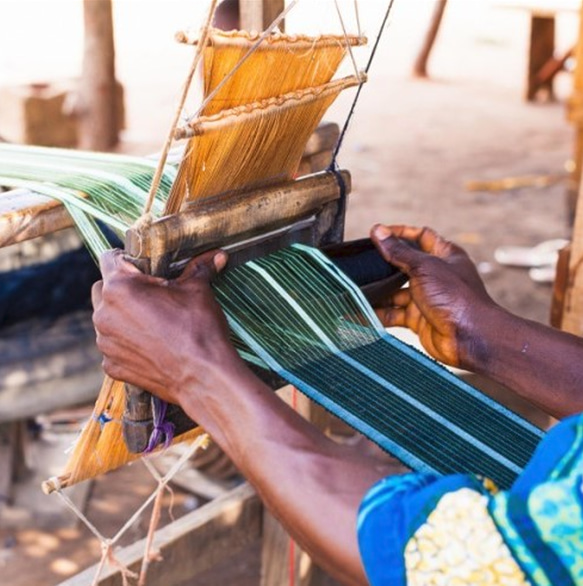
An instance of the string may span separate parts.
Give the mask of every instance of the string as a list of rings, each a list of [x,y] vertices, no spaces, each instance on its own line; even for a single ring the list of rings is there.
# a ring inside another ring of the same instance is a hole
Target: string
[[[354,0],[354,4],[355,14],[357,25],[358,35],[362,37],[362,32],[360,18],[359,8],[358,4],[358,0]]]
[[[211,4],[206,21],[202,29],[201,38],[196,50],[195,55],[183,87],[181,95],[161,154],[144,209],[143,215],[146,215],[150,213],[158,188],[160,179],[174,138],[174,134],[181,116],[194,74],[202,57],[203,52],[208,42],[210,30],[215,13],[218,0],[211,0]]]
[[[248,349],[289,382],[415,469],[451,473],[463,470],[485,471],[504,485],[509,484],[527,460],[540,438],[539,431],[453,376],[440,366],[387,335],[359,290],[317,251],[297,245],[289,249],[250,262],[219,277],[214,287],[218,300],[227,314],[231,328]],[[416,431],[413,437],[411,431],[414,421]]]
[[[364,78],[359,85],[347,117],[344,124],[334,151],[330,165],[331,170],[338,168],[337,158],[344,139],[349,126],[355,111],[356,106],[359,100],[365,80]],[[389,3],[377,35],[368,61],[364,71],[367,75],[369,72],[373,61],[382,36],[395,0],[389,0]]]
[[[106,562],[120,568],[124,585],[126,585],[128,576],[133,578],[138,577],[121,563],[115,556],[113,552],[113,547],[133,525],[151,503],[155,502],[148,533],[140,578],[140,584],[145,584],[145,578],[151,557],[150,552],[153,540],[153,536],[160,517],[161,494],[185,462],[195,455],[197,451],[208,443],[209,439],[208,434],[203,434],[194,440],[187,450],[183,452],[180,457],[163,477],[157,474],[152,474],[158,485],[152,493],[112,538],[106,538],[75,504],[61,488],[61,484],[57,476],[46,481],[53,486],[56,493],[62,501],[83,523],[89,530],[101,543],[102,553],[92,584],[97,584]],[[151,466],[146,465],[147,469],[151,471]]]
[[[360,80],[361,77],[354,55],[351,45],[348,39],[348,35],[338,2],[338,0],[334,0],[336,9],[345,39],[347,48],[352,62],[356,77]]]

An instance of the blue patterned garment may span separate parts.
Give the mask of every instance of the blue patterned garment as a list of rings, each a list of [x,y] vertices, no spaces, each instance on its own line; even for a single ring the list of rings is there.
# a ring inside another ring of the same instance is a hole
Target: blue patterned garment
[[[538,447],[530,463],[508,491],[500,491],[490,482],[471,475],[438,476],[433,474],[415,473],[384,479],[371,489],[361,504],[358,523],[360,551],[371,586],[583,586],[583,499],[581,489],[583,477],[583,414],[566,419],[552,429]]]

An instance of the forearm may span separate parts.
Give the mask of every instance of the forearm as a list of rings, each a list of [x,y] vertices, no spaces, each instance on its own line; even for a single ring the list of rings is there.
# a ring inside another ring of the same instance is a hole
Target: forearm
[[[553,416],[561,418],[567,415],[583,411],[583,339],[514,315],[494,305],[475,323],[475,330],[471,334],[468,364],[464,366],[473,371],[487,376],[511,389]]]
[[[243,365],[236,365],[223,373],[215,390],[211,393],[197,391],[187,394],[183,402],[186,411],[202,425],[233,460],[248,480],[252,483],[271,512],[300,544],[326,570],[351,584],[366,584],[358,549],[356,523],[358,508],[365,493],[376,481],[389,473],[402,472],[401,468],[381,465],[375,460],[357,453],[351,448],[336,444],[291,409]]]

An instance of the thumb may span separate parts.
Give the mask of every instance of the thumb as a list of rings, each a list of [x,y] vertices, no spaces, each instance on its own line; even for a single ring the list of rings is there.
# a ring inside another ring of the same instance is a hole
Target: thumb
[[[105,251],[99,258],[99,265],[103,280],[108,280],[117,275],[126,274],[142,274],[137,267],[136,267],[125,259],[124,250],[116,249]]]
[[[385,260],[408,274],[417,266],[423,253],[395,235],[390,229],[383,225],[377,224],[371,229],[371,239]]]
[[[201,278],[209,282],[224,268],[227,262],[228,256],[226,252],[221,250],[211,250],[200,255],[194,258],[188,263],[183,271],[176,281],[181,282],[196,278]]]

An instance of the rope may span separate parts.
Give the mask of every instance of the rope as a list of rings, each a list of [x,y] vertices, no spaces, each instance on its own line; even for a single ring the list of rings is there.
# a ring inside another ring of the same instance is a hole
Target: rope
[[[361,80],[361,74],[358,69],[358,68],[351,45],[348,39],[348,35],[339,5],[338,0],[334,0],[337,13],[346,42],[346,44],[353,66],[357,79]]]
[[[356,19],[358,34],[360,36],[362,36],[362,32],[360,18],[360,14],[358,4],[358,0],[354,0],[355,17]]]
[[[359,100],[366,78],[366,75],[359,85],[357,90],[349,112],[344,124],[334,151],[330,166],[330,170],[337,169],[338,167],[337,158],[344,139],[349,126],[355,111],[356,106]],[[391,11],[395,0],[389,0],[389,3],[374,43],[369,59],[364,71],[368,75],[383,33]]]
[[[151,551],[155,531],[160,518],[161,500],[164,490],[186,461],[195,455],[198,450],[205,447],[209,440],[208,434],[203,434],[197,438],[191,444],[163,477],[156,473],[150,463],[144,458],[144,463],[158,484],[151,494],[112,538],[105,537],[75,504],[62,489],[58,478],[51,478],[48,482],[52,483],[56,493],[62,501],[83,523],[100,542],[102,550],[102,554],[91,586],[97,586],[100,577],[106,563],[119,568],[121,573],[124,586],[128,585],[127,578],[138,578],[138,575],[131,571],[114,556],[113,548],[154,500],[154,506],[146,540],[146,544],[138,586],[144,586],[149,565],[153,558]]]

